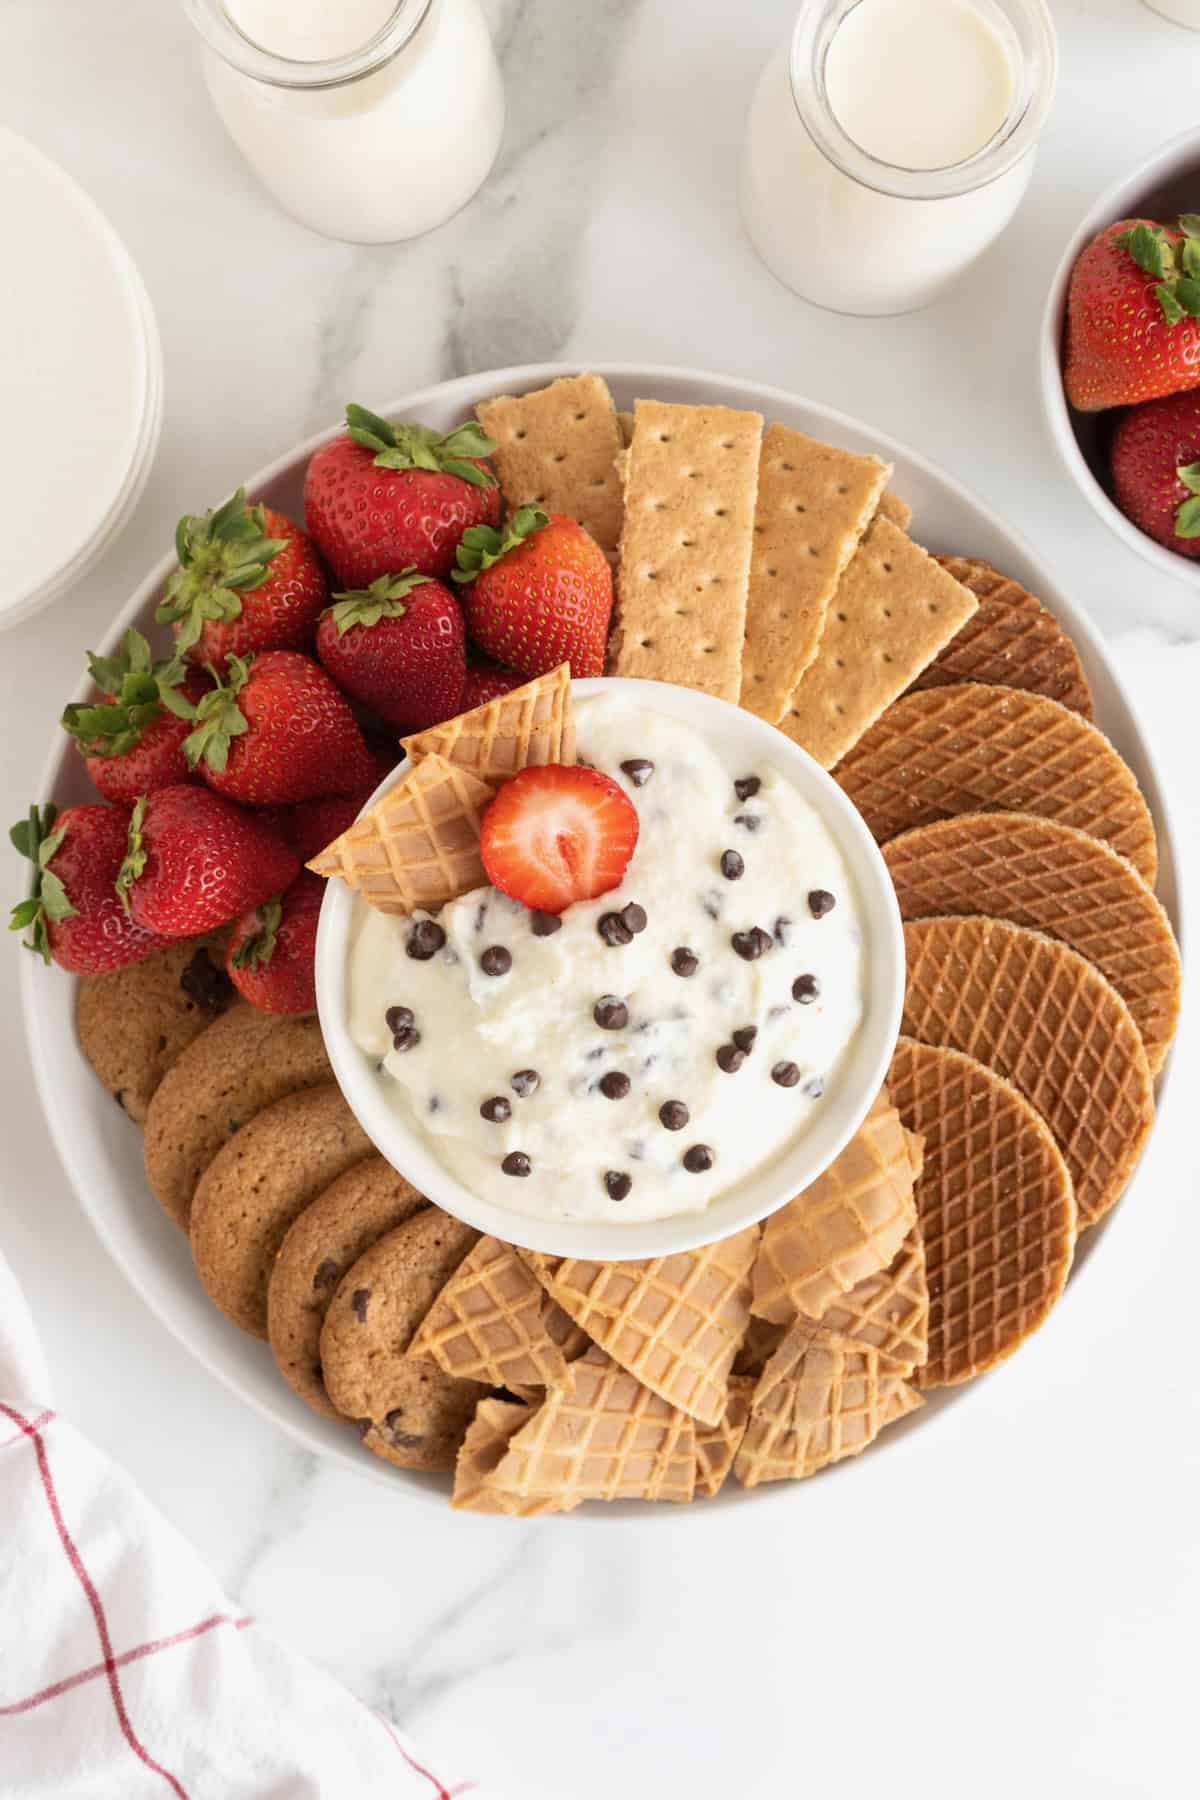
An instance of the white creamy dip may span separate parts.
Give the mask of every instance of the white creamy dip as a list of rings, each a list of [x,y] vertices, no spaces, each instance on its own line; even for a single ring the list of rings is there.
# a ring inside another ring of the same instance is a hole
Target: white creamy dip
[[[640,813],[640,839],[619,889],[567,908],[556,927],[490,887],[450,902],[437,917],[446,942],[424,959],[411,954],[424,914],[402,920],[357,903],[349,966],[350,1028],[354,1041],[374,1059],[390,1102],[448,1170],[473,1192],[515,1212],[548,1218],[648,1220],[701,1209],[804,1133],[834,1083],[863,1013],[864,947],[858,904],[848,869],[824,822],[789,782],[765,768],[744,767],[717,742],[615,696],[595,695],[577,702],[579,756],[618,781]],[[597,929],[601,920],[630,906],[645,912],[645,925],[612,944]]]

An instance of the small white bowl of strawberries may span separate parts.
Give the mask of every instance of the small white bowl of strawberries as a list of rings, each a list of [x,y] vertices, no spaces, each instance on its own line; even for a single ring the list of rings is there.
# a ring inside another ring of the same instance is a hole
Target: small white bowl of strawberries
[[[1193,130],[1169,142],[1095,202],[1063,254],[1044,311],[1040,359],[1042,391],[1051,436],[1070,474],[1089,503],[1126,544],[1162,571],[1192,583],[1200,581],[1200,134]]]
[[[402,756],[400,737],[438,724],[569,660],[577,677],[601,675],[614,594],[609,563],[597,543],[573,520],[526,507],[504,519],[489,439],[473,421],[444,434],[350,406],[345,429],[314,451],[304,481],[305,526],[237,492],[212,512],[184,515],[176,531],[176,559],[156,610],[161,642],[129,629],[116,655],[87,657],[93,688],[61,715],[96,791],[94,799],[62,809],[33,807],[10,836],[33,867],[29,889],[11,916],[30,948],[75,975],[94,975],[130,965],[175,942],[221,931],[227,978],[246,1000],[267,1012],[303,1014],[316,1007],[314,966],[317,920],[325,884],[303,866],[344,831]]]

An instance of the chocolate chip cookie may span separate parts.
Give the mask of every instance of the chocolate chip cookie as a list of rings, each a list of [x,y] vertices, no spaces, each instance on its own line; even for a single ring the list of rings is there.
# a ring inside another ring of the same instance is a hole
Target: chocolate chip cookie
[[[143,1123],[153,1094],[176,1059],[232,1001],[235,992],[223,966],[226,932],[182,941],[127,967],[80,978],[77,992],[76,1021],[81,1050],[101,1082],[132,1120]]]

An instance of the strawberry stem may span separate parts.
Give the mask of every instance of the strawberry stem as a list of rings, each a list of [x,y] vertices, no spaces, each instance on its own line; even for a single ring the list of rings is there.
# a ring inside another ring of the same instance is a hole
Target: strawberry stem
[[[263,505],[249,506],[242,487],[221,507],[202,515],[184,515],[176,529],[178,567],[171,577],[155,616],[159,623],[178,623],[177,646],[180,653],[194,646],[208,621],[228,623],[242,615],[242,594],[258,589],[269,577],[271,561],[287,546],[287,539],[272,539],[266,535],[266,514]]]
[[[373,626],[383,617],[402,617],[408,610],[405,602],[417,586],[432,579],[411,565],[398,574],[380,576],[364,590],[354,590],[336,593],[333,598],[338,603],[327,609],[341,636],[355,626]]]
[[[282,897],[277,895],[256,908],[256,929],[234,949],[232,961],[235,967],[255,969],[267,966],[272,959],[277,945],[277,936],[282,920]]]
[[[128,830],[126,854],[121,863],[115,883],[115,889],[126,916],[131,916],[131,888],[144,871],[147,855],[142,835],[142,830],[148,798],[143,795],[138,797],[132,810]]]
[[[28,816],[10,829],[10,840],[16,849],[34,865],[30,894],[12,909],[9,930],[29,930],[30,934],[24,941],[25,947],[36,952],[47,965],[51,961],[48,934],[48,922],[61,922],[76,915],[61,879],[48,868],[49,863],[66,836],[66,827],[52,831],[58,809],[49,803],[41,813],[36,805],[31,806]]]
[[[457,567],[451,571],[452,578],[461,583],[469,582],[494,565],[508,552],[517,548],[549,523],[548,515],[537,507],[521,507],[507,522],[503,531],[484,525],[470,527],[464,533],[457,550]]]
[[[492,456],[498,446],[473,420],[442,436],[429,427],[408,423],[394,424],[358,404],[349,404],[346,409],[347,430],[354,442],[374,453],[374,465],[394,470],[421,469],[453,475],[475,486],[490,488],[498,484],[493,470],[480,468],[476,460]]]
[[[168,710],[180,717],[191,717],[192,705],[180,688],[184,669],[179,657],[154,665],[148,640],[133,628],[126,633],[117,657],[105,658],[88,653],[89,672],[103,694],[110,697],[102,703],[70,703],[64,710],[60,720],[65,730],[76,739],[83,754],[111,759],[126,754],[140,742],[147,728]]]
[[[202,761],[217,774],[226,770],[231,741],[248,730],[248,722],[236,699],[248,679],[253,657],[242,658],[231,654],[227,659],[224,680],[209,664],[208,671],[214,682],[213,688],[203,696],[193,710],[195,729],[183,740],[182,749],[189,768],[195,770]]]
[[[1178,222],[1183,236],[1174,244],[1162,226],[1140,222],[1114,236],[1112,241],[1126,250],[1139,269],[1155,280],[1154,293],[1168,327],[1173,329],[1186,317],[1200,319],[1200,241],[1200,215],[1183,213]]]

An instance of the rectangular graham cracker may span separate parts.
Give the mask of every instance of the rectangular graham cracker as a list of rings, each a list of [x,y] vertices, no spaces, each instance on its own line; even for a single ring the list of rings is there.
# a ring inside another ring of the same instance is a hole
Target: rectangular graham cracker
[[[833,768],[891,703],[899,697],[977,609],[978,599],[884,516],[875,519],[842,577],[829,609],[817,656],[794,691],[779,728],[826,768]]]
[[[547,388],[519,397],[501,396],[479,404],[475,412],[485,432],[496,442],[495,464],[504,498],[510,510],[531,503],[576,519],[611,557],[615,553],[620,535],[623,508],[622,489],[616,462],[623,442],[612,397],[604,380],[592,373],[557,380]]]
[[[884,492],[880,499],[878,513],[902,530],[907,531],[912,521],[912,507],[891,489]]]
[[[736,702],[741,687],[741,665],[762,425],[761,415],[717,406],[691,406],[638,399],[632,440],[625,457],[625,514],[618,568],[618,618],[610,653],[611,674],[672,681]]]
[[[817,654],[829,602],[879,504],[892,467],[874,456],[858,456],[774,423],[765,430],[760,459],[740,698],[741,705],[773,725],[782,717],[797,683]]]

